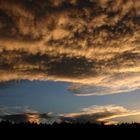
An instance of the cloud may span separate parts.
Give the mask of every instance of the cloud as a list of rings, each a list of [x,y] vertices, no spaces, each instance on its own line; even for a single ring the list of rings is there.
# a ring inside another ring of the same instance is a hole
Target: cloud
[[[62,118],[63,121],[66,122],[73,123],[77,122],[84,123],[88,122],[93,123],[99,123],[103,122],[107,125],[110,124],[114,124],[119,123],[119,122],[118,118],[127,117],[136,115],[140,115],[140,111],[133,110],[129,110],[123,107],[124,106],[111,105],[107,105],[105,106],[93,106],[86,108],[81,109],[81,111],[77,113],[64,114],[64,116]],[[116,120],[111,120],[114,119]]]
[[[44,123],[51,124],[55,122],[57,122],[60,120],[54,119],[57,117],[53,117],[48,114],[31,113],[26,113],[24,114],[16,114],[1,116],[0,117],[1,120],[6,120],[7,122],[7,120],[14,123],[23,123],[27,122],[41,124],[39,123]]]
[[[39,113],[35,110],[34,110],[27,106],[22,106],[24,107],[18,106],[10,106],[12,107],[8,106],[2,106],[1,104],[0,109],[0,116],[9,115],[15,114],[28,113]]]
[[[16,123],[28,122],[33,123],[33,122],[39,124],[39,123],[43,123],[52,124],[54,122],[58,122],[60,121],[58,116],[54,115],[51,113],[39,113],[38,111],[34,110],[27,106],[21,107],[19,106],[15,107],[17,106],[12,107],[4,106],[0,106],[0,120],[4,120],[8,121],[7,120],[11,122]]]
[[[95,105],[86,108],[82,108],[79,112],[75,113],[70,113],[64,114],[66,113],[61,114],[49,113],[41,113],[32,109],[28,107],[13,107],[1,106],[0,109],[0,120],[7,120],[11,122],[16,123],[28,122],[33,123],[33,122],[38,124],[41,123],[52,124],[55,122],[60,123],[64,122],[71,123],[88,123],[86,122],[95,123],[103,123],[107,125],[112,124],[116,124],[122,122],[122,121],[124,117],[127,118],[133,118],[133,116],[137,116],[140,115],[140,111],[138,110],[130,110],[122,106],[114,105],[107,105],[101,106]],[[128,120],[130,121],[132,119]]]
[[[115,75],[114,75],[108,78],[107,76],[101,83],[97,84],[94,86],[91,84],[87,85],[79,84],[75,84],[71,85],[68,89],[73,92],[76,96],[87,96],[108,95],[112,94],[125,93],[133,91],[140,89],[140,77],[139,73],[121,73],[123,74]],[[98,82],[97,80],[96,82]]]
[[[97,95],[101,95],[132,91],[140,88],[140,29],[140,0],[97,0],[41,0],[35,1],[25,0],[1,0],[0,3],[0,81],[2,82],[14,80],[50,80],[77,83],[69,89],[75,92],[76,89],[76,95],[82,96]]]

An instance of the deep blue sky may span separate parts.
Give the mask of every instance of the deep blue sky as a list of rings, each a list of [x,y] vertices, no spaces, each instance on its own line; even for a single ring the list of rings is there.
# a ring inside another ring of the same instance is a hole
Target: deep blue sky
[[[68,88],[70,85],[70,83],[59,82],[45,81],[37,81],[31,82],[27,81],[23,81],[18,83],[17,82],[9,83],[2,85],[0,89],[0,106],[11,106],[9,107],[16,106],[20,106],[22,107],[27,106],[42,113],[47,112],[62,113],[66,113],[77,112],[82,108],[88,107],[94,105],[106,105],[111,104],[120,105],[130,109],[139,109],[140,105],[139,101],[140,97],[139,91],[134,91],[129,93],[117,94],[113,95],[95,96],[84,97],[76,96],[70,91],[69,92]]]

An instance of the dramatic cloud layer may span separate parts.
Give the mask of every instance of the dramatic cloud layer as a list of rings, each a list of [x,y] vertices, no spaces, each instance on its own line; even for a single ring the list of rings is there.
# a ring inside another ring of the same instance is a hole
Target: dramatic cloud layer
[[[134,110],[129,110],[121,106],[114,105],[98,106],[94,106],[96,105],[86,108],[82,108],[80,112],[77,113],[61,114],[46,113],[42,114],[29,108],[30,107],[8,107],[2,106],[0,108],[0,120],[7,120],[15,123],[28,122],[40,123],[44,123],[51,124],[55,122],[62,123],[60,122],[75,123],[88,123],[86,122],[95,123],[103,123],[107,125],[110,124],[115,124],[121,122],[117,119],[120,118],[132,116],[131,117],[133,121],[133,116],[135,116],[140,115],[140,111]]]
[[[0,81],[3,82],[13,80],[48,80],[72,82],[72,83],[78,83],[69,88],[73,91],[78,95],[100,95],[132,91],[140,88],[140,0],[61,0],[33,0],[35,1],[27,0],[0,0]]]
[[[107,125],[110,124],[114,124],[118,123],[117,118],[126,117],[136,115],[140,115],[140,111],[130,110],[127,109],[121,106],[112,105],[109,105],[105,106],[93,106],[86,108],[84,108],[80,111],[82,112],[77,113],[73,113],[64,115],[64,118],[61,120],[72,123],[77,122],[87,123],[85,122],[97,123],[103,122]],[[116,119],[116,121],[111,120],[113,119]]]
[[[54,122],[58,122],[60,121],[58,116],[54,116],[50,111],[50,113],[46,113],[42,114],[37,111],[34,110],[26,106],[24,107],[14,107],[0,106],[0,120],[6,120],[10,121],[14,123],[20,123],[25,122],[36,123],[40,124],[38,123],[45,123],[52,124]]]

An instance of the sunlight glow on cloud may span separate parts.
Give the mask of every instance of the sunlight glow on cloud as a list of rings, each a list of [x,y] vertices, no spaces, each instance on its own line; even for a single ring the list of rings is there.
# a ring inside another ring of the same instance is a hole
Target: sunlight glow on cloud
[[[77,96],[85,96],[102,95],[106,95],[113,94],[124,93],[132,91],[139,89],[140,89],[140,74],[138,73],[131,73],[127,74],[123,73],[119,75],[113,75],[113,77],[106,78],[101,82],[95,85],[94,87],[92,84],[86,85],[74,84],[69,87],[69,90],[73,91]]]
[[[106,0],[41,0],[35,1],[25,0],[1,0],[0,3],[0,81],[3,82],[13,80],[45,80],[62,81],[74,83],[69,89],[76,95],[81,96],[102,95],[133,91],[140,88],[140,0],[112,0],[114,1]]]
[[[133,116],[138,116],[140,115],[140,111],[138,110],[131,110],[124,108],[126,107],[115,105],[109,105],[99,106],[96,105],[85,108],[82,108],[79,112],[75,113],[62,114],[46,113],[40,113],[28,107],[13,107],[1,106],[0,109],[0,120],[7,120],[14,123],[20,123],[24,122],[37,123],[37,124],[42,123],[51,124],[55,122],[60,123],[64,122],[71,123],[88,123],[86,122],[95,123],[103,123],[107,125],[111,124],[115,124],[120,123],[119,117],[120,118],[125,118],[129,117],[133,118]]]
[[[7,120],[14,123],[20,123],[24,122],[37,123],[37,124],[41,123],[45,123],[52,124],[54,122],[59,122],[59,117],[57,116],[55,116],[51,113],[46,113],[42,114],[37,111],[34,110],[27,106],[23,107],[13,106],[15,107],[4,106],[0,106],[0,120]]]
[[[129,116],[140,115],[140,111],[133,110],[129,110],[121,106],[113,105],[107,105],[105,106],[93,106],[86,108],[80,109],[82,110],[78,113],[74,113],[66,114],[64,116],[64,121],[71,122],[79,122],[86,123],[84,122],[98,123],[103,122],[107,125],[112,124],[116,124],[120,122],[116,120],[118,119],[117,118],[127,117]],[[113,120],[111,119],[115,119],[115,121]]]
[[[39,124],[40,122],[40,118],[39,114],[26,114],[27,120],[27,121],[31,123],[35,123]]]

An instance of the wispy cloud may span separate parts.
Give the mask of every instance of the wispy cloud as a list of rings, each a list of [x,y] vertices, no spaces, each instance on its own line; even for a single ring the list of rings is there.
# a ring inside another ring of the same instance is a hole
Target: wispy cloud
[[[109,124],[114,124],[119,123],[119,120],[117,120],[119,118],[131,116],[138,115],[140,115],[140,111],[134,110],[129,110],[123,107],[124,106],[111,105],[108,105],[104,106],[93,106],[86,108],[81,109],[81,111],[77,113],[75,113],[65,114],[63,118],[62,117],[63,121],[64,121],[72,123],[75,122],[81,122],[83,123],[88,122],[95,123],[99,123],[103,122],[108,125]],[[113,119],[114,119],[116,120],[112,120]]]
[[[138,110],[130,110],[122,106],[115,105],[111,105],[99,106],[96,105],[85,108],[82,108],[79,112],[73,113],[63,114],[47,113],[41,113],[32,109],[28,107],[13,107],[1,106],[0,109],[0,120],[7,120],[16,123],[26,122],[42,123],[51,124],[55,122],[59,123],[63,122],[72,123],[88,123],[86,122],[95,123],[103,123],[107,125],[110,124],[116,124],[120,122],[119,118],[120,119],[121,117],[123,121],[123,118],[131,117],[135,116],[140,115],[140,111]]]
[[[18,106],[8,107],[10,106],[0,106],[0,120],[6,120],[16,123],[28,122],[33,123],[33,122],[36,123],[45,123],[52,124],[54,122],[58,122],[60,121],[58,116],[55,115],[50,112],[48,113],[40,113],[37,111],[27,106],[22,107]]]
[[[133,91],[140,89],[140,73],[122,73],[118,75],[114,75],[110,77],[107,77],[102,81],[98,84],[93,85],[91,84],[75,84],[71,85],[68,89],[71,91],[73,91],[76,96],[86,96],[103,95],[108,95],[112,94],[125,93]]]
[[[63,81],[77,83],[82,87],[83,92],[79,91],[82,88],[78,89],[76,95],[82,96],[91,95],[101,95],[132,91],[140,88],[140,30],[140,0],[97,0],[90,1],[88,0],[56,0],[32,1],[28,0],[24,1],[10,0],[1,0],[0,3],[0,81],[3,82],[13,80],[46,80]],[[89,89],[84,89],[85,85],[89,87]],[[102,90],[95,90],[100,86]],[[69,88],[73,91],[74,88]]]
[[[0,116],[7,115],[17,114],[26,113],[38,113],[38,111],[34,110],[27,106],[21,106],[23,107],[19,106],[2,106],[1,104],[0,109]]]

